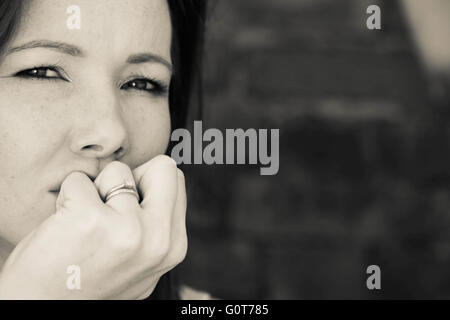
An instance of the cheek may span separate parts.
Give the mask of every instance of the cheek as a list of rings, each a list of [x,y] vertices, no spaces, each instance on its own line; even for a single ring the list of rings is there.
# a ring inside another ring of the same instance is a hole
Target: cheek
[[[58,147],[54,139],[58,136],[53,114],[46,112],[48,109],[45,101],[29,95],[17,95],[17,90],[3,85],[0,89],[0,206],[0,237],[15,243],[26,235],[50,214],[54,212],[54,203],[42,195],[43,183],[42,173],[50,159],[53,152]]]
[[[144,163],[152,158],[165,152],[169,143],[171,127],[169,108],[167,98],[166,100],[153,104],[142,104],[140,107],[140,112],[129,111],[127,114],[130,140],[130,158],[129,160],[133,167],[136,167]]]
[[[40,99],[32,95],[26,95],[8,94],[8,92],[15,92],[1,89],[0,94],[0,149],[2,156],[0,163],[0,173],[4,173],[5,170],[12,172],[24,172],[30,171],[31,167],[38,170],[40,164],[44,164],[47,160],[53,149],[55,149],[58,143],[58,133],[61,122],[56,114],[51,111],[51,102],[44,99]]]

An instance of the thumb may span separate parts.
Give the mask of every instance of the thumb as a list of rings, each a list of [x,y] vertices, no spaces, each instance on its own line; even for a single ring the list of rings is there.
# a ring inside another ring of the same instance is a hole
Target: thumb
[[[94,184],[87,175],[82,172],[76,171],[68,175],[61,185],[60,191],[56,203],[56,208],[57,212],[68,209],[78,212],[85,212],[89,209],[101,206],[103,203]]]

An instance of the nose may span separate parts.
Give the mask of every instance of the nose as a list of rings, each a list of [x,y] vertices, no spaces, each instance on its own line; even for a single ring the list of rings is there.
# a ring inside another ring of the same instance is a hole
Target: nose
[[[118,160],[125,154],[128,148],[128,138],[126,126],[120,108],[118,100],[113,93],[107,92],[96,93],[94,98],[91,97],[82,110],[71,131],[70,138],[70,147],[72,152],[83,157],[92,158]]]

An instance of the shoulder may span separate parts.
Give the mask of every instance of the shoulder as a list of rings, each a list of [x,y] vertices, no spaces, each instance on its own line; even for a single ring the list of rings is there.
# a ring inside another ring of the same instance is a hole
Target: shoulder
[[[198,290],[193,288],[186,285],[181,285],[178,292],[181,300],[217,300],[211,296],[208,292]]]

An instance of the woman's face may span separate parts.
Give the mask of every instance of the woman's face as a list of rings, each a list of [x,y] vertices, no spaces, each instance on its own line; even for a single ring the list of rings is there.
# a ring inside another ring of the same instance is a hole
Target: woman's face
[[[54,212],[59,187],[66,176],[73,171],[82,171],[94,179],[105,165],[114,160],[119,160],[134,168],[166,150],[170,134],[170,119],[168,103],[168,89],[171,77],[170,55],[171,29],[169,9],[166,1],[156,0],[57,0],[32,0],[27,7],[15,38],[7,46],[8,53],[0,64],[0,239],[14,245]],[[71,18],[74,12],[67,11],[73,4],[80,8],[80,29],[68,28],[77,22]]]

